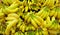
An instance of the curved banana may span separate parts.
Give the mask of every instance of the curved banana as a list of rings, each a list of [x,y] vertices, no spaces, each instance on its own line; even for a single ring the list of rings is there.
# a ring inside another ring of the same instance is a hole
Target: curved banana
[[[31,19],[31,23],[34,27],[38,28],[38,26],[33,19],[32,17]]]
[[[8,14],[8,17],[6,19],[8,24],[5,32],[6,35],[9,35],[10,29],[11,28],[13,27],[11,26],[15,26],[18,22],[19,16],[16,14],[14,13]]]
[[[19,8],[18,9],[19,3],[15,2],[8,7],[3,10],[5,10],[4,13],[6,13],[9,14],[7,13],[12,13],[17,12]],[[7,12],[5,12],[5,11],[6,11]]]
[[[55,9],[57,8],[54,8],[54,9],[50,11],[49,15],[52,16],[55,14]]]
[[[60,7],[58,7],[57,10],[57,18],[60,19],[60,15],[59,17],[60,13]]]
[[[44,34],[42,35],[49,35],[48,32],[49,31],[45,28],[41,28],[43,29],[42,33]]]
[[[23,32],[25,32],[26,26],[24,23],[20,26],[20,30]]]

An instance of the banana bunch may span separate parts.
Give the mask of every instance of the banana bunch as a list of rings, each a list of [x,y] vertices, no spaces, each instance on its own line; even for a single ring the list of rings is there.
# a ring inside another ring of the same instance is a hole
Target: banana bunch
[[[30,23],[31,21],[31,23],[34,27],[38,28],[38,26],[40,26],[44,21],[41,17],[34,15],[33,12],[29,12],[31,13],[27,13],[27,15],[25,15],[24,20],[28,22],[26,23]]]
[[[7,5],[10,5],[14,2],[19,0],[2,0],[3,3]]]
[[[12,3],[10,6],[9,6],[3,9],[3,12],[6,14],[13,13],[17,12],[19,8],[18,7],[19,3],[17,2]]]
[[[7,22],[5,23],[7,23],[7,27],[5,33],[7,35],[9,35],[10,29],[11,28],[17,24],[19,19],[19,16],[17,14],[13,13],[10,14],[9,13],[7,19],[6,17]]]
[[[39,16],[44,19],[48,16],[49,16],[50,9],[48,7],[44,7],[41,9],[42,10],[35,14],[38,16]]]
[[[58,0],[1,0],[0,5],[0,34],[7,35],[60,35],[60,1]]]

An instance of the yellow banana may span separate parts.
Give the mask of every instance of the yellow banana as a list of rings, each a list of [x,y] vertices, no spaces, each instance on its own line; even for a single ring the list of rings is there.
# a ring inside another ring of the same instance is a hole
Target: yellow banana
[[[43,35],[49,35],[47,29],[45,28],[43,28],[43,32],[42,30]]]
[[[37,16],[36,15],[37,20],[42,23],[45,21],[41,18],[42,17]]]
[[[38,28],[38,26],[32,18],[31,19],[31,24],[36,28]]]
[[[23,32],[24,32],[26,27],[25,24],[23,24],[20,26],[20,30]]]
[[[42,32],[39,32],[39,35],[42,35]]]
[[[29,17],[29,12],[25,17],[25,22]]]
[[[57,9],[57,18],[60,19],[60,7],[58,8]]]
[[[41,24],[35,16],[35,14],[34,16],[32,13],[31,18],[33,18],[33,19],[36,23],[37,24],[40,26]]]
[[[57,17],[57,13],[56,11],[53,17]]]
[[[26,29],[27,32],[29,30],[29,26],[27,26]]]
[[[28,35],[27,31],[26,33],[25,31],[25,35]]]
[[[40,10],[42,11],[40,11],[35,15],[39,15],[40,16],[41,14],[42,16],[45,11],[46,7],[45,7]]]
[[[46,22],[46,27],[48,27],[49,28],[52,24],[51,19],[50,21],[50,17],[47,17]]]
[[[35,27],[32,26],[31,29],[34,30],[35,30]]]
[[[12,26],[15,26],[17,23],[18,22],[18,19],[17,18],[19,18],[19,16],[17,14],[13,13],[8,15],[8,17],[14,17],[15,19],[11,20],[7,18],[6,20],[9,20],[7,21],[9,24],[8,24],[5,32],[6,35],[9,35],[9,32],[10,32],[10,28],[12,28]],[[17,17],[17,18],[16,18]]]
[[[55,12],[53,9],[50,13],[50,16],[52,16],[56,13]]]
[[[28,10],[28,6],[25,7],[25,12],[29,11]]]
[[[31,17],[29,17],[27,21],[28,24],[31,20]]]

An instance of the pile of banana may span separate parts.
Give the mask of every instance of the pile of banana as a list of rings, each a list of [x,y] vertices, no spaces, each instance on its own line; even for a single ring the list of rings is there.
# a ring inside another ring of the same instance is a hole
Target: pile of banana
[[[60,35],[60,0],[0,0],[0,35]]]

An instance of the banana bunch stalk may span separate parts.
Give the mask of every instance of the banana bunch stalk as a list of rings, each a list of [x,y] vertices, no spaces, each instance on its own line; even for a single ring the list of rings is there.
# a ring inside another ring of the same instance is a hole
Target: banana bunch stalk
[[[7,27],[5,31],[5,34],[8,35],[9,35],[10,29],[16,25],[18,23],[19,17],[17,14],[13,13],[10,14],[9,13],[7,19],[6,17],[7,22],[5,23],[8,23]]]

